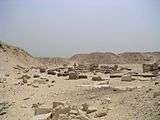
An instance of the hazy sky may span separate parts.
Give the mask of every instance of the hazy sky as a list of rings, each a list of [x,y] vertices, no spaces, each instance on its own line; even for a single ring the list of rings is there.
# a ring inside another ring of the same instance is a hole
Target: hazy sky
[[[70,56],[75,53],[98,52],[106,52],[110,51],[114,52],[135,51],[160,51],[160,0],[0,0],[0,40],[21,47],[25,49],[31,53],[36,56]]]

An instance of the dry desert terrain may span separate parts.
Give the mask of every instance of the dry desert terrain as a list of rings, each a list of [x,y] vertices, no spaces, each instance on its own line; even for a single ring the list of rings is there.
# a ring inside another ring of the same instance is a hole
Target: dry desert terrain
[[[36,58],[26,52],[22,49],[2,43],[0,45],[0,120],[160,120],[160,68],[159,64],[160,56],[160,52],[136,53],[123,53],[119,54],[109,53],[101,53],[79,54],[73,56],[69,58]],[[144,64],[150,65],[153,69],[148,68],[146,72],[144,70]]]

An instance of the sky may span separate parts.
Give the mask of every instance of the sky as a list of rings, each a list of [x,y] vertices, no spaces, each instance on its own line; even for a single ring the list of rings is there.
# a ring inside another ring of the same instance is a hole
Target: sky
[[[160,51],[160,0],[0,0],[0,40],[7,43],[23,48],[33,55],[35,56],[48,57],[59,56],[57,57],[71,56],[77,53],[104,52],[116,52],[114,53],[137,51],[143,52],[152,51]]]

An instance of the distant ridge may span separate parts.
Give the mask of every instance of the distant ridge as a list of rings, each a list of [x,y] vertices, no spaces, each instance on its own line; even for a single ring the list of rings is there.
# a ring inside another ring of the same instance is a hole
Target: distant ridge
[[[160,61],[160,52],[126,52],[118,54],[117,54],[110,52],[95,52],[87,54],[76,54],[69,58],[51,57],[46,58],[40,57],[38,58],[33,56],[24,50],[20,48],[0,42],[0,65],[1,67],[9,69],[18,64],[18,65],[27,66],[43,66],[50,67],[58,65],[71,64],[75,63],[74,62],[78,63],[89,64],[93,63],[102,64],[133,64],[152,63],[158,61]]]
[[[73,56],[70,58],[69,59],[69,60],[80,63],[90,63],[107,64],[124,64],[128,63],[132,64],[137,63],[141,64],[142,63],[152,63],[157,61],[160,60],[160,52],[142,52],[144,53],[140,52],[126,52],[118,54],[113,53],[109,52],[103,53],[97,52],[93,52],[95,53],[83,54],[77,54]]]

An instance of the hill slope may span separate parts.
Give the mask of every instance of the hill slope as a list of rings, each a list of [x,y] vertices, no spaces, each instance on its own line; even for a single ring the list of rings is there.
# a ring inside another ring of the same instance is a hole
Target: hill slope
[[[25,67],[36,66],[43,65],[40,62],[31,55],[22,49],[20,49],[20,48],[5,44],[1,42],[0,43],[0,67],[1,71],[11,71],[13,67],[14,66],[19,65]]]

